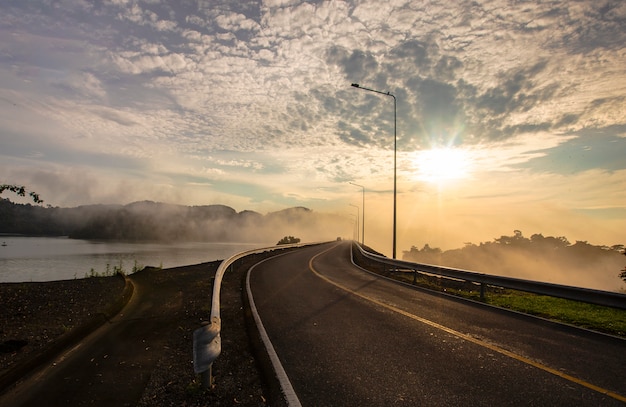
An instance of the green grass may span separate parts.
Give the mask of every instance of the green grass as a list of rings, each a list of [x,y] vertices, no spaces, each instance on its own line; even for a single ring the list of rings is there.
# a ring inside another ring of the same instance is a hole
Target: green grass
[[[510,290],[506,290],[497,294],[488,293],[485,298],[485,302],[489,304],[574,325],[620,336],[626,336],[626,311],[618,309],[542,295],[538,295]]]
[[[626,311],[620,309],[553,297],[500,288],[488,287],[485,291],[484,303],[539,317],[618,336],[626,337]],[[441,278],[419,275],[415,285],[432,290],[443,292],[481,302],[479,287],[473,284],[456,282]],[[391,277],[407,283],[413,284],[413,273],[396,273]]]

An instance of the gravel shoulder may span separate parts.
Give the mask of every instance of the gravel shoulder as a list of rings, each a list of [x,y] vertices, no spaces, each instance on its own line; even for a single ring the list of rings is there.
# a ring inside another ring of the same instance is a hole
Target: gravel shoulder
[[[213,366],[215,384],[212,389],[203,389],[193,370],[192,341],[193,331],[209,318],[214,273],[219,265],[220,261],[162,270],[152,269],[129,276],[130,280],[141,278],[142,284],[162,284],[166,281],[175,281],[171,297],[171,310],[176,321],[169,331],[155,368],[146,374],[150,377],[137,406],[221,406],[264,406],[269,404],[267,387],[255,358],[246,324],[242,282],[249,267],[245,260],[224,275],[221,293],[221,310],[223,322],[222,353]],[[45,352],[67,334],[83,327],[118,301],[125,291],[125,279],[120,276],[115,276],[40,283],[0,283],[0,375],[14,370],[34,355]]]
[[[120,299],[125,287],[125,279],[121,276],[114,276],[47,282],[0,283],[0,374],[5,373],[20,363],[47,349],[70,331],[91,322]]]

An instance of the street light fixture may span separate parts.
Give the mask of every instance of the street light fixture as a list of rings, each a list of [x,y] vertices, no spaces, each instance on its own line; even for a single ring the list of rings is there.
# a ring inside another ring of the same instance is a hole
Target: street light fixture
[[[394,104],[394,177],[394,181],[393,214],[393,233],[392,254],[392,258],[396,260],[396,237],[397,203],[397,183],[396,179],[397,169],[397,121],[397,110],[396,106],[397,104],[395,95],[394,95],[389,92],[384,92],[360,86],[358,83],[352,83],[351,86],[360,89],[365,90],[383,95],[392,97]]]
[[[364,245],[364,232],[365,218],[364,220],[365,214],[365,187],[361,185],[352,182],[348,182],[352,185],[362,188],[362,210],[361,215],[362,219],[361,226],[362,231],[361,236],[361,244]]]

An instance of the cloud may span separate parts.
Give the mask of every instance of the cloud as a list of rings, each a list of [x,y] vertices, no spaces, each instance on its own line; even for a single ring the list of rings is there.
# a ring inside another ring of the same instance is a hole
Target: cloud
[[[599,169],[609,172],[617,171],[626,169],[626,130],[626,126],[619,126],[619,128],[614,127],[597,129],[593,131],[589,130],[579,132],[576,136],[557,146],[546,150],[538,150],[544,154],[520,165],[520,167],[527,168],[537,172],[556,172],[564,174],[571,174],[595,169]],[[616,133],[622,135],[616,137]]]
[[[259,27],[258,23],[253,20],[247,18],[245,15],[236,13],[228,13],[228,14],[216,16],[216,22],[219,27],[224,30],[229,31],[234,31],[234,32],[242,30],[251,31],[256,31]]]
[[[554,192],[536,195],[548,201],[569,195],[570,183],[582,182],[615,206],[610,197],[618,195],[626,109],[624,55],[626,8],[621,2],[596,3],[590,2],[511,3],[503,0],[487,2],[272,1],[266,2],[201,1],[193,2],[128,1],[35,3],[12,0],[5,5],[0,20],[0,129],[0,154],[8,175],[39,183],[35,172],[61,177],[72,173],[74,165],[89,176],[68,194],[58,193],[58,203],[77,204],[100,199],[114,200],[113,193],[134,187],[138,199],[195,201],[222,199],[277,209],[293,203],[345,207],[347,180],[363,183],[382,200],[390,190],[394,126],[393,99],[350,87],[353,82],[397,96],[398,175],[402,193],[419,195],[429,188],[416,182],[413,163],[417,152],[435,147],[452,146],[473,152],[477,177],[492,189],[468,181],[475,191],[464,191],[463,196],[516,197],[528,206],[517,205],[515,218],[531,222],[525,212],[539,203],[527,197],[523,189],[502,186],[509,178],[534,191],[549,177]],[[580,209],[573,197],[562,205],[566,213]],[[602,198],[584,208],[602,207]],[[93,181],[102,192],[86,186]],[[117,198],[127,202],[128,193]]]
[[[118,66],[122,72],[138,75],[155,71],[167,74],[175,74],[183,72],[187,66],[187,62],[184,56],[180,54],[172,53],[173,54],[161,55],[141,55],[135,58],[125,58],[119,55],[113,56],[114,61]]]

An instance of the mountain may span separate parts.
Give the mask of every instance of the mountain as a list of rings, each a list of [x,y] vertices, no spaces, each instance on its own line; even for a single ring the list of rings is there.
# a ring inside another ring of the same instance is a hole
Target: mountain
[[[231,242],[261,242],[274,243],[286,235],[299,236],[303,241],[322,240],[333,240],[351,228],[344,219],[337,215],[320,214],[303,207],[289,208],[264,215],[250,210],[239,212],[228,206],[222,205],[185,206],[148,201],[135,202],[125,205],[90,205],[71,208],[55,208],[13,203],[7,199],[0,199],[0,233],[45,236],[67,236],[80,239],[134,241],[208,241]]]

